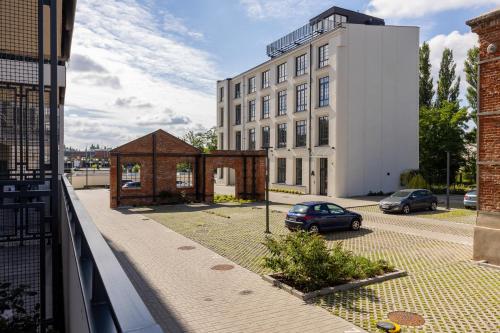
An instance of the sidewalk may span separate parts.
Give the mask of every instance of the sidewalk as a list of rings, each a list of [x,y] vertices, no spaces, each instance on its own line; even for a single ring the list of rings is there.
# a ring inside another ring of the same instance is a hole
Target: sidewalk
[[[369,196],[345,198],[327,196],[313,195],[301,195],[269,191],[269,198],[271,202],[292,205],[302,202],[311,201],[327,201],[335,203],[343,207],[350,207],[348,208],[372,205],[376,205],[384,196]],[[219,194],[234,194],[234,186],[215,185],[215,192]]]
[[[166,332],[353,332],[367,332],[317,306],[306,304],[293,296],[273,287],[256,274],[251,272],[193,241],[137,213],[133,214],[126,210],[109,210],[109,192],[105,190],[76,191],[103,235],[112,247],[122,265],[155,318]],[[222,264],[235,266],[229,270],[212,270],[213,266]],[[195,248],[190,250],[179,250],[187,245]]]

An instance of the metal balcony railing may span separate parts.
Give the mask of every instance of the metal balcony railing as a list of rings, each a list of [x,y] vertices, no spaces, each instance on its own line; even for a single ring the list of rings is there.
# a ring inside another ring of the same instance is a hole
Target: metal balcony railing
[[[307,24],[296,30],[284,36],[270,44],[266,46],[267,55],[272,58],[280,55],[311,41],[315,37],[329,31],[334,30],[342,26],[342,22],[327,21],[323,21],[319,24],[311,25],[312,24]]]
[[[61,216],[62,260],[65,320],[67,332],[116,332],[159,333],[163,332],[151,315],[108,245],[79,200],[67,178],[63,177],[61,194],[63,203]]]

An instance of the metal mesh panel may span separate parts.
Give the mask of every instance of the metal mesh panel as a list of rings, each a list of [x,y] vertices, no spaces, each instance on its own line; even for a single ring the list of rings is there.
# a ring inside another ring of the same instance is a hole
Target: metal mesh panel
[[[39,8],[37,0],[0,0],[0,233],[0,283],[9,282],[11,289],[28,284],[28,289],[37,293],[33,296],[24,296],[25,307],[28,312],[34,311],[37,305],[41,307],[42,314],[47,312],[47,303],[41,288],[50,285],[50,247],[42,239],[50,240],[50,181],[50,153],[49,138],[50,132],[49,113],[49,93],[39,90],[39,31]],[[37,331],[45,331],[45,324],[39,325]],[[40,110],[40,100],[42,96],[45,107]]]

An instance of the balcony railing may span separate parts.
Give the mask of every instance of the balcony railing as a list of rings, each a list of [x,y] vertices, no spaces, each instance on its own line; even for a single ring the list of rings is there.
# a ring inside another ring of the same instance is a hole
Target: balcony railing
[[[67,178],[63,176],[62,187],[62,223],[61,227],[62,247],[62,256],[65,320],[67,332],[120,332],[159,333],[164,332],[154,320],[129,279],[82,204],[79,200]]]
[[[284,36],[270,44],[266,46],[267,55],[270,57],[275,57],[287,52],[309,42],[314,38],[324,33],[329,31],[334,30],[342,26],[342,22],[324,21],[319,24],[314,25],[307,24],[296,30]]]

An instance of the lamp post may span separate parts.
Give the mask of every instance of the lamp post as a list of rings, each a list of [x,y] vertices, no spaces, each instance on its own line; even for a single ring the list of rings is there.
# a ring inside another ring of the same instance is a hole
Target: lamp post
[[[85,172],[86,180],[85,189],[89,188],[88,187],[88,158],[89,160],[88,155],[88,151],[86,146],[85,150],[85,154],[86,170],[86,174]]]
[[[449,191],[450,185],[450,152],[448,151],[446,152],[447,156],[447,173],[446,178],[447,176],[446,182],[447,186],[446,187],[446,209],[449,210],[450,208],[450,189]]]
[[[270,234],[269,219],[269,172],[270,168],[269,163],[269,149],[273,147],[265,146],[261,148],[264,148],[266,152],[266,164],[265,185],[265,193],[266,213],[266,228],[265,232],[266,234]]]

